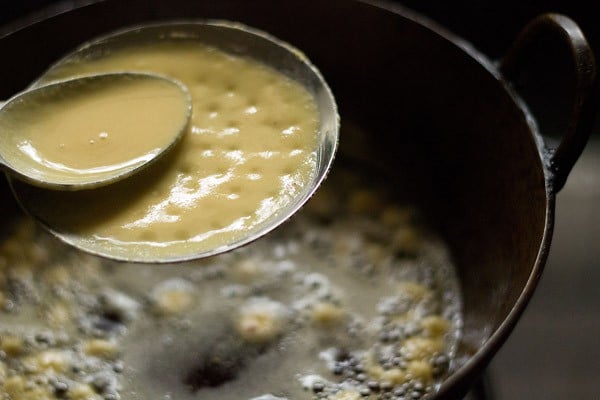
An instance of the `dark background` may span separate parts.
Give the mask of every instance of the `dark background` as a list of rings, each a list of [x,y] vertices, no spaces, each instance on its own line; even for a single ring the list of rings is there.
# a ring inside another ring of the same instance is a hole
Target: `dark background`
[[[518,32],[530,19],[544,12],[558,12],[566,14],[576,20],[587,35],[595,49],[600,49],[600,26],[599,21],[600,15],[595,10],[594,1],[543,1],[539,0],[531,1],[519,1],[515,0],[493,1],[459,0],[449,1],[404,0],[399,2],[430,17],[471,42],[479,49],[494,58],[501,56]],[[54,0],[0,0],[0,24],[5,23],[49,4],[58,2]]]
[[[600,399],[600,245],[600,214],[596,211],[600,204],[600,135],[597,123],[592,139],[572,173],[568,183],[558,196],[555,232],[551,252],[543,277],[530,305],[515,330],[490,367],[491,381],[497,400],[530,399]],[[524,25],[534,17],[545,12],[558,12],[568,15],[578,23],[600,59],[600,13],[594,12],[594,1],[469,1],[465,0],[443,1],[406,0],[401,3],[425,15],[466,39],[492,59],[499,59]],[[56,2],[56,0],[0,0],[0,25],[9,23],[29,13]],[[560,87],[543,85],[538,87],[543,92],[546,102],[559,108],[568,103],[567,96]],[[549,71],[538,71],[540,75],[548,72],[550,79],[560,79],[564,73],[558,66],[561,57],[559,52],[554,63],[549,63]],[[557,123],[542,131],[547,133],[561,124]],[[557,113],[557,118],[563,118],[563,114]]]

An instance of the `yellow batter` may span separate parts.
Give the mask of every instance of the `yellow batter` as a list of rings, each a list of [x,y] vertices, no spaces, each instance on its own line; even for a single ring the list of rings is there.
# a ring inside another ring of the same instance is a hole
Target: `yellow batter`
[[[158,44],[124,48],[95,60],[63,64],[46,75],[44,80],[59,79],[82,74],[123,70],[154,72],[173,77],[184,83],[192,94],[193,112],[188,131],[174,150],[146,171],[128,180],[97,190],[75,193],[57,193],[28,188],[21,189],[26,208],[63,232],[86,237],[88,250],[100,251],[110,245],[111,252],[126,258],[133,254],[140,260],[172,258],[199,253],[238,241],[252,231],[259,228],[283,207],[303,192],[313,177],[316,163],[317,132],[319,115],[313,98],[302,86],[270,68],[251,60],[233,56],[197,43],[172,41]]]
[[[29,95],[26,101],[11,102],[3,112],[3,116],[0,120],[0,130],[3,136],[2,145],[6,161],[18,170],[32,171],[41,180],[46,182],[70,184],[87,183],[110,179],[127,172],[156,157],[163,149],[168,147],[186,125],[189,113],[186,94],[179,86],[164,79],[121,75],[67,84],[65,89],[51,90],[38,94]]]

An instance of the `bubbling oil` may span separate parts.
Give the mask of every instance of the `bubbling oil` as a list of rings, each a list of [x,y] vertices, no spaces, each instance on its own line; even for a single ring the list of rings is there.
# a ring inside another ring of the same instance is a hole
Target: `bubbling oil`
[[[19,399],[35,389],[49,398],[72,398],[81,393],[100,399],[156,400],[173,399],[265,400],[356,399],[418,399],[436,391],[451,367],[461,329],[461,302],[457,279],[446,246],[421,220],[417,209],[399,201],[384,183],[362,173],[367,168],[338,165],[316,196],[288,223],[264,239],[230,253],[178,266],[120,264],[86,255],[55,241],[47,234],[26,223],[0,246],[0,268],[8,283],[0,283],[0,293],[4,302],[0,332],[0,346],[6,355],[0,365],[8,379],[0,380],[0,389]]]

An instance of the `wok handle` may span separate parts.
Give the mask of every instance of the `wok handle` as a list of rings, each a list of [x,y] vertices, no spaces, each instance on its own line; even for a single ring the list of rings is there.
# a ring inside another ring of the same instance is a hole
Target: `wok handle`
[[[504,76],[515,82],[523,59],[523,52],[541,36],[551,33],[558,33],[560,37],[568,46],[575,66],[575,83],[574,102],[571,110],[569,124],[557,147],[546,147],[545,160],[550,173],[549,181],[552,192],[556,193],[562,189],[572,168],[582,152],[589,138],[594,121],[596,106],[596,66],[594,56],[591,48],[577,24],[572,20],[564,15],[548,13],[540,16],[531,21],[521,32],[513,44],[499,63],[500,70]]]

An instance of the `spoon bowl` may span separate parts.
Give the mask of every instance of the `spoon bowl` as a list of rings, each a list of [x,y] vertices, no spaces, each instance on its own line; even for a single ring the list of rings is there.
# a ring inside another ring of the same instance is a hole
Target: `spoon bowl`
[[[0,142],[0,164],[17,178],[33,185],[49,189],[72,191],[97,188],[126,178],[151,164],[181,139],[191,115],[191,95],[183,84],[167,77],[149,74],[122,72],[73,78],[34,87],[18,94],[0,106],[0,131],[2,135]],[[130,143],[143,140],[143,146],[135,147]]]

